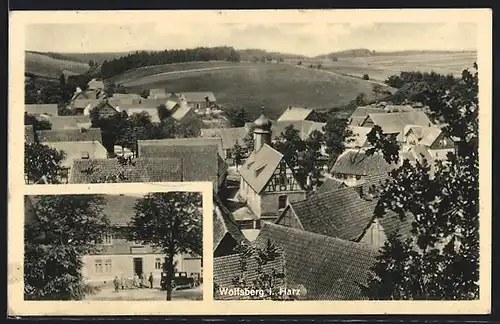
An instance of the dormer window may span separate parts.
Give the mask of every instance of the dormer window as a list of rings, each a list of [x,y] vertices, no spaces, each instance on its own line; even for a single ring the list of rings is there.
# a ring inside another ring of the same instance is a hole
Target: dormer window
[[[81,151],[81,159],[88,159],[90,158],[89,153],[88,151]]]

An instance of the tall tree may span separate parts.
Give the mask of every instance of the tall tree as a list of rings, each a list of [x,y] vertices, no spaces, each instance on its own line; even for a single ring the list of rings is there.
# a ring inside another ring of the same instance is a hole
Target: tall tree
[[[376,217],[383,217],[386,210],[393,210],[404,220],[410,212],[414,216],[412,238],[405,240],[392,236],[384,246],[378,262],[374,268],[375,275],[370,286],[370,297],[376,299],[445,299],[454,300],[475,299],[479,298],[479,213],[478,110],[478,74],[465,69],[461,78],[436,92],[431,107],[431,116],[440,117],[446,126],[442,130],[449,136],[457,137],[457,149],[455,154],[449,154],[447,161],[440,161],[435,164],[433,174],[428,173],[431,167],[427,162],[411,164],[406,159],[400,168],[392,172],[393,179],[382,191],[376,210]]]
[[[64,168],[61,166],[61,162],[65,157],[65,153],[52,148],[46,145],[35,142],[33,143],[25,143],[25,158],[24,171],[27,178],[28,182],[38,182],[44,175],[48,182],[54,184],[59,183],[59,177],[60,171]]]
[[[237,170],[238,170],[238,166],[241,165],[243,159],[245,154],[244,151],[243,147],[236,141],[236,142],[232,150],[232,154],[231,154]]]
[[[226,110],[226,113],[228,117],[230,123],[232,127],[244,127],[245,125],[249,120],[248,114],[244,108],[239,108],[241,109],[230,109]]]
[[[131,221],[129,239],[140,241],[162,251],[165,255],[164,270],[166,273],[166,283],[172,282],[175,268],[174,261],[174,256],[180,253],[190,253],[202,256],[202,216],[201,211],[202,201],[202,197],[200,193],[190,192],[168,192],[166,193],[152,193],[139,200],[135,207],[136,214]],[[167,283],[167,300],[171,300],[172,286]]]
[[[103,197],[96,195],[64,195],[36,196],[36,219],[25,224],[24,277],[24,295],[26,300],[80,300],[93,291],[92,287],[86,284],[81,273],[82,263],[82,257],[91,252],[97,251],[96,243],[109,228],[109,222],[106,215],[102,213]]]
[[[275,142],[274,147],[283,155],[285,160],[292,170],[295,170],[298,165],[299,159],[299,154],[305,152],[306,148],[304,141],[303,142],[300,136],[300,132],[292,126],[294,125],[290,125],[285,128],[285,131],[278,135]]]
[[[333,116],[328,119],[326,124],[323,128],[324,136],[323,136],[326,149],[326,153],[329,155],[331,163],[334,163],[340,154],[344,152],[346,147],[345,144],[349,142],[353,135],[352,131],[349,129],[347,120]]]

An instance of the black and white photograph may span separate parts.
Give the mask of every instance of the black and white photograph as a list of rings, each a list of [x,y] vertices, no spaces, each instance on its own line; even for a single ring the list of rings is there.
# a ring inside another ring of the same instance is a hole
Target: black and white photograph
[[[202,194],[198,192],[170,192],[139,193],[34,195],[24,195],[25,224],[24,235],[24,300],[136,301],[167,300],[202,300],[203,295],[202,210]]]
[[[11,64],[15,68],[9,129],[20,135],[11,138],[10,164],[25,206],[24,235],[24,300],[141,301],[203,301],[203,306],[186,309],[187,313],[221,314],[394,313],[490,311],[491,215],[491,11],[485,10],[171,10],[107,12],[50,12],[17,13],[17,37],[11,37],[15,49]],[[181,190],[158,193],[153,191],[66,194],[64,186],[138,186],[169,182],[185,188],[204,182],[210,195]],[[418,306],[395,307],[385,301],[424,302]],[[23,107],[24,128],[20,126]]]

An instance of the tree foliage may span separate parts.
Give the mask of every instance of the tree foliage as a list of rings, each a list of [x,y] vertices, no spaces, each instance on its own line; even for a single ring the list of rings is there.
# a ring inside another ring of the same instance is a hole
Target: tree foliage
[[[238,141],[237,140],[231,152],[231,155],[233,160],[235,164],[237,169],[238,169],[238,166],[242,164],[242,161],[245,156],[245,152],[244,148],[240,145]]]
[[[238,52],[231,47],[224,46],[222,47],[200,47],[192,49],[178,50],[150,51],[139,51],[131,53],[116,59],[106,60],[101,64],[101,78],[107,79],[120,74],[128,70],[146,66],[159,65],[184,62],[205,61],[229,61],[238,62],[240,59]]]
[[[244,108],[236,109],[234,109],[230,108],[226,110],[226,114],[232,127],[244,127],[247,122],[250,122],[249,116]]]
[[[59,183],[59,177],[60,172],[63,168],[61,165],[62,160],[64,159],[66,154],[62,151],[57,150],[46,145],[37,142],[31,143],[25,143],[25,155],[24,172],[27,179],[28,183],[36,182],[45,176],[48,183],[55,184]]]
[[[348,123],[347,119],[340,118],[333,116],[328,119],[326,124],[323,128],[324,135],[323,138],[326,149],[326,153],[329,155],[330,161],[334,162],[338,157],[341,154],[345,151],[346,145],[349,142],[353,135],[352,131],[348,127]]]
[[[97,251],[96,244],[101,239],[101,235],[109,230],[109,222],[106,215],[102,213],[103,197],[96,195],[49,195],[36,197],[36,217],[34,221],[25,224],[24,277],[24,295],[26,300],[81,300],[88,294],[93,292],[92,288],[84,282],[81,272],[83,255]]]
[[[135,207],[135,215],[131,221],[130,226],[129,239],[132,240],[140,241],[162,251],[165,255],[164,271],[166,272],[166,278],[167,282],[171,282],[174,274],[174,256],[180,253],[190,253],[202,256],[202,215],[201,213],[202,197],[200,193],[192,192],[163,192],[161,193],[152,193],[139,200]],[[171,300],[171,286],[167,284],[167,300]]]
[[[413,237],[405,241],[393,236],[386,242],[378,261],[374,269],[375,275],[370,286],[370,294],[373,299],[444,299],[459,300],[479,298],[479,184],[478,173],[479,169],[478,154],[478,74],[465,69],[461,78],[449,83],[448,87],[436,90],[430,102],[431,116],[438,117],[447,125],[442,129],[446,135],[457,137],[457,149],[455,154],[449,154],[447,161],[435,162],[433,175],[429,171],[431,167],[427,162],[411,164],[406,160],[400,168],[392,172],[393,179],[382,191],[376,210],[376,217],[383,217],[386,210],[391,210],[397,213],[404,219],[410,214],[414,215],[413,228]]]

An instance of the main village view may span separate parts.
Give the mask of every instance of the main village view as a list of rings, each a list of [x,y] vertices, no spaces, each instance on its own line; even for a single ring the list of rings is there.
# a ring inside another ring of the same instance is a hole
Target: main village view
[[[95,50],[67,50],[27,45],[25,67],[25,180],[27,184],[64,184],[210,181],[213,185],[213,250],[214,298],[225,300],[258,299],[285,300],[454,300],[479,299],[478,84],[475,24],[424,24],[386,23],[345,26],[339,36],[326,36],[315,49],[318,30],[292,24],[285,26],[254,23],[228,27],[218,43],[212,40],[219,27],[196,29],[212,41],[199,37],[197,45],[187,46],[188,40],[172,38],[163,49],[138,48],[128,52],[119,52],[126,39],[106,38],[112,26],[100,29],[87,25],[51,25],[31,25],[27,38],[67,39],[84,34],[89,44],[108,42],[117,47],[114,53]],[[143,252],[133,248],[134,237],[111,234],[96,242],[95,232],[79,233],[86,247],[105,242],[108,253],[103,258],[69,245],[68,251],[87,261],[40,253],[25,268],[25,299],[92,299],[93,292],[67,288],[92,281],[112,283],[115,276],[153,273],[158,280],[166,259],[157,253],[142,259],[140,267],[135,261]],[[174,269],[171,263],[165,267],[175,275],[183,273],[202,281],[200,250],[193,249],[190,233],[179,238],[179,251],[199,252]],[[112,228],[132,223],[134,206],[124,196],[107,197]],[[45,199],[40,214],[48,216],[58,205]],[[52,233],[60,233],[65,223],[61,220],[50,223]],[[52,262],[66,265],[55,272],[41,265]],[[387,30],[398,31],[393,45]],[[301,39],[299,47],[281,45]],[[143,224],[144,232],[156,230]],[[79,274],[69,276],[64,269]]]

